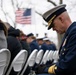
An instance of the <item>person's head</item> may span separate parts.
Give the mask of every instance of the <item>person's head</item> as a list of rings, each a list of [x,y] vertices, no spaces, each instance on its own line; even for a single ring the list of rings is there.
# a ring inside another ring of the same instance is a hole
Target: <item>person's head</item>
[[[32,41],[36,39],[33,33],[29,33],[27,36],[27,40],[26,38],[27,43],[31,43]]]
[[[38,37],[36,38],[39,45],[41,45],[45,42],[43,42],[43,37]]]
[[[28,35],[27,33],[27,37],[30,37],[35,35],[33,33],[29,33]]]
[[[6,27],[8,31],[8,35],[12,35],[17,37],[18,38],[23,35],[24,35],[23,31],[19,29],[14,29],[16,28],[12,27],[10,23],[6,22],[5,23]]]
[[[48,45],[52,43],[49,38],[44,38],[43,41]]]
[[[16,33],[19,35],[15,36],[20,40],[26,40],[26,36],[22,30],[18,29],[15,31],[19,33]]]
[[[54,29],[52,30],[56,30],[58,33],[62,34],[65,33],[68,28],[71,24],[72,23],[68,14],[65,8],[67,6],[65,4],[61,4],[61,5],[55,7],[48,11],[43,14],[44,21],[45,20],[48,24],[48,30],[52,28]]]

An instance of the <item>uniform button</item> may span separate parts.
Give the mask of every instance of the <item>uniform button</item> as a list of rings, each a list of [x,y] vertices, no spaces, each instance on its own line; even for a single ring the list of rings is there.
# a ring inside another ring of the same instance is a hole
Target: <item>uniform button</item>
[[[61,54],[64,55],[64,53]]]
[[[57,66],[55,66],[55,71],[57,68]]]
[[[64,47],[64,51],[66,51],[66,49]]]

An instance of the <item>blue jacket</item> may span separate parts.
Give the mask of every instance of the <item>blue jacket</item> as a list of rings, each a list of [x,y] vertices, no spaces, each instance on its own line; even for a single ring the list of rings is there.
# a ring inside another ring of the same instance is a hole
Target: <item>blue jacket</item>
[[[59,59],[56,65],[57,67],[56,71],[55,69],[56,75],[76,75],[76,22],[72,23],[71,25],[67,30],[65,34],[60,48],[59,53]]]
[[[48,45],[49,49],[49,50],[53,50],[53,51],[57,50],[55,45],[54,44],[50,44]]]
[[[40,49],[44,50],[44,54],[46,50],[49,50],[49,48],[47,44],[45,43],[42,44]]]
[[[31,52],[35,49],[39,50],[39,46],[36,40],[33,40],[30,44]]]
[[[57,69],[55,69],[55,71],[56,75],[76,75],[76,22],[72,23],[71,25],[67,30],[62,41],[61,48],[60,46],[59,53],[59,59],[57,63],[56,64]],[[43,71],[48,72],[48,68],[47,68]]]

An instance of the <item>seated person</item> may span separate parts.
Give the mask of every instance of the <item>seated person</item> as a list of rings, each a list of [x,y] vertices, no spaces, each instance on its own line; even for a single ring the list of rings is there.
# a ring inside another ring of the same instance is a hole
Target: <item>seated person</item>
[[[7,49],[7,42],[6,37],[8,33],[6,26],[4,22],[0,20],[0,49],[5,48]]]

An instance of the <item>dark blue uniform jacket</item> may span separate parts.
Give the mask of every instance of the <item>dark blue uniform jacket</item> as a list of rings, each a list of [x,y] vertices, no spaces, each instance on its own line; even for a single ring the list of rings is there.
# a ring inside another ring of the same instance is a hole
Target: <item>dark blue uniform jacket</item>
[[[39,50],[39,46],[36,40],[33,40],[30,44],[31,52],[35,49]]]
[[[57,67],[56,71],[55,69],[56,75],[76,75],[76,22],[72,23],[71,25],[67,30],[65,34],[60,48],[59,53],[59,59],[56,65]]]
[[[56,62],[57,69],[55,69],[55,71],[56,75],[76,75],[76,22],[72,23],[71,25],[67,30],[62,41],[61,48],[60,46],[59,53],[59,59],[57,63]],[[48,68],[47,68],[43,71],[48,72]]]

